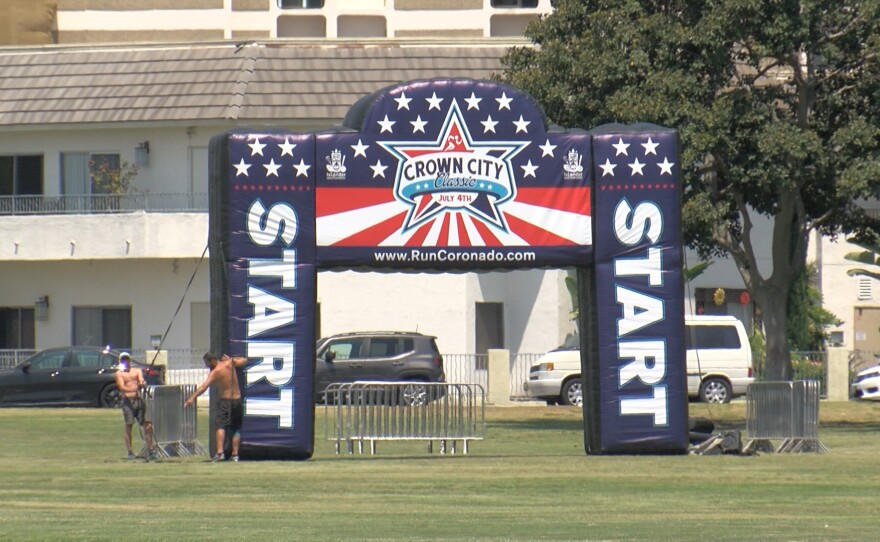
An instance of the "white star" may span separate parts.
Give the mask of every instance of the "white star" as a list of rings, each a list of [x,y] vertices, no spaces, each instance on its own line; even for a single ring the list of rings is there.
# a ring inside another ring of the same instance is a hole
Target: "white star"
[[[552,157],[554,156],[553,152],[557,145],[551,145],[548,138],[545,144],[539,147],[542,151],[542,157],[548,156]]]
[[[468,105],[468,110],[475,109],[479,110],[479,103],[482,99],[475,96],[473,91],[470,97],[464,100]]]
[[[292,151],[297,145],[289,142],[288,138],[285,138],[284,144],[280,144],[278,145],[281,150],[281,156],[288,155],[293,156]]]
[[[392,126],[397,122],[389,120],[387,114],[386,114],[383,121],[376,121],[381,127],[380,133],[384,133],[386,131],[393,133]]]
[[[400,97],[394,99],[398,105],[398,110],[405,109],[409,110],[408,104],[411,100],[410,98],[406,98],[405,93],[402,92]]]
[[[267,176],[273,175],[277,177],[278,176],[277,172],[281,165],[282,164],[274,164],[274,158],[267,164],[263,164],[267,172]]]
[[[532,164],[530,159],[526,165],[520,166],[524,171],[523,178],[530,176],[536,178],[535,172],[539,166]]]
[[[603,171],[602,177],[609,175],[613,176],[614,172],[614,168],[616,167],[616,164],[612,164],[609,159],[606,158],[606,163],[599,166]]]
[[[366,158],[365,150],[370,146],[363,144],[359,137],[357,145],[353,145],[349,146],[354,150],[354,156],[356,157],[360,155]]]
[[[429,105],[429,110],[437,108],[436,109],[440,110],[440,106],[443,99],[436,96],[436,92],[434,92],[431,98],[425,98]]]
[[[232,164],[237,169],[236,176],[243,175],[248,177],[248,170],[251,165],[244,162],[243,157],[238,164]]]
[[[383,165],[380,160],[377,160],[376,164],[369,167],[373,170],[373,178],[380,176],[385,178],[384,170],[389,166]]]
[[[514,121],[513,123],[516,127],[516,133],[523,132],[528,133],[527,128],[531,121],[525,121],[521,114],[518,121]]]
[[[636,157],[633,163],[628,164],[632,171],[632,175],[643,175],[643,167],[647,164],[640,163]]]
[[[481,121],[481,123],[484,127],[484,133],[491,132],[495,133],[495,126],[499,123],[493,120],[490,114],[485,121]]]
[[[424,127],[427,123],[426,121],[422,121],[419,115],[415,121],[409,121],[413,126],[413,133],[420,132],[425,133]]]
[[[613,144],[612,146],[616,151],[616,156],[621,154],[628,155],[627,150],[630,144],[625,144],[620,137],[617,144]]]
[[[645,149],[645,155],[652,154],[656,155],[656,148],[660,143],[654,143],[650,137],[646,143],[641,144]]]
[[[253,143],[247,145],[252,149],[251,157],[256,154],[263,155],[262,150],[266,145],[259,142],[259,138],[255,138]]]
[[[672,175],[672,167],[676,164],[669,162],[667,157],[664,157],[664,162],[657,164],[660,169],[660,174],[667,174]]]
[[[505,109],[511,110],[509,105],[513,98],[508,98],[505,91],[500,98],[496,98],[496,100],[499,104],[498,110]]]
[[[296,176],[303,176],[308,177],[308,170],[311,166],[305,164],[304,159],[301,158],[300,163],[293,166],[296,170]]]

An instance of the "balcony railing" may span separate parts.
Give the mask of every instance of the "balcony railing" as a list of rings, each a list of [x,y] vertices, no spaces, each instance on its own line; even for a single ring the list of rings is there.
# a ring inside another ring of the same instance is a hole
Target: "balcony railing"
[[[88,214],[118,213],[135,211],[158,212],[208,212],[208,193],[132,193],[128,194],[51,195],[0,196],[0,215]]]

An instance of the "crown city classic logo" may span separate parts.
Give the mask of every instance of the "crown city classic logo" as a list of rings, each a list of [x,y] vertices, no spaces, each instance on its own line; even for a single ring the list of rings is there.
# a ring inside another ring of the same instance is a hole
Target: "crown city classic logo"
[[[502,141],[474,142],[461,115],[457,101],[453,100],[437,140],[419,144],[413,141],[379,142],[381,146],[399,159],[394,188],[395,199],[409,206],[409,211],[403,225],[402,232],[417,227],[441,213],[450,210],[463,211],[480,220],[508,232],[505,216],[499,207],[516,196],[516,187],[511,159],[527,146],[528,142]]]

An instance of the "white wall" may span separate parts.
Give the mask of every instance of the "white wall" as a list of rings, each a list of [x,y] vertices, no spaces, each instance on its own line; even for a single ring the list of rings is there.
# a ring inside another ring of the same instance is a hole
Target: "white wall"
[[[874,294],[873,299],[858,300],[858,277],[847,276],[847,270],[858,267],[867,268],[872,267],[845,260],[844,255],[850,252],[862,252],[862,248],[846,242],[844,237],[833,239],[826,237],[817,236],[812,256],[813,261],[821,262],[820,287],[823,297],[823,307],[845,322],[841,326],[831,327],[829,331],[843,331],[843,348],[857,348],[858,344],[854,341],[854,328],[853,323],[855,306],[870,307],[880,307],[880,289],[876,280],[871,280]]]
[[[70,10],[59,11],[57,24],[60,31],[72,32],[98,29],[107,30],[148,30],[160,28],[164,30],[206,30],[223,29],[225,39],[232,38],[234,32],[264,31],[276,38],[276,22],[279,17],[323,17],[327,19],[327,37],[337,38],[336,21],[341,16],[364,15],[386,17],[389,37],[399,31],[481,29],[483,37],[490,37],[490,18],[526,14],[535,17],[552,12],[551,0],[540,0],[536,9],[493,9],[490,0],[484,0],[482,9],[464,10],[395,10],[392,0],[325,0],[324,9],[280,9],[274,0],[268,4],[269,9],[264,11],[231,11],[232,3],[227,1],[221,9],[176,9],[172,11],[154,7],[149,0],[145,0],[142,10],[135,11],[106,9]]]
[[[150,335],[163,335],[168,326],[190,279],[197,266],[197,259],[144,259],[133,261],[105,260],[86,260],[59,262],[18,262],[0,261],[0,276],[4,277],[4,285],[0,299],[0,307],[31,307],[40,296],[48,295],[50,300],[48,320],[36,322],[36,344],[38,349],[70,344],[72,339],[72,307],[132,307],[132,348],[150,348]],[[162,348],[173,349],[190,347],[189,303],[184,303]],[[208,299],[208,264],[207,260],[202,262],[187,296],[188,301]]]
[[[338,332],[380,330],[415,330],[438,337],[438,346],[444,353],[472,353],[475,349],[474,325],[475,302],[504,302],[505,347],[512,351],[540,353],[557,346],[566,333],[574,330],[574,324],[567,319],[570,303],[559,271],[530,270],[509,272],[440,274],[435,273],[321,272],[318,277],[318,300],[321,304],[321,334],[325,336]]]
[[[116,214],[72,215],[21,215],[0,217],[0,261],[68,261],[86,259],[116,259],[133,261],[142,258],[176,258],[197,257],[202,254],[208,238],[208,213],[149,213],[137,211]]]

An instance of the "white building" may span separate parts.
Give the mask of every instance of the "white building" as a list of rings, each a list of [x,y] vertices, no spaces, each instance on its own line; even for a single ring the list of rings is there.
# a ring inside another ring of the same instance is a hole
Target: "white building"
[[[207,243],[208,145],[211,137],[234,127],[282,126],[294,131],[310,131],[340,124],[350,105],[363,96],[398,81],[436,77],[487,78],[500,69],[498,59],[511,44],[521,43],[524,23],[549,9],[547,0],[538,8],[494,8],[487,2],[458,2],[459,10],[421,9],[431,2],[326,2],[325,8],[292,10],[264,2],[178,2],[175,9],[152,9],[147,2],[138,10],[101,10],[101,2],[61,2],[56,18],[59,41],[145,39],[165,42],[8,47],[0,51],[5,83],[0,93],[0,164],[0,273],[5,279],[0,295],[3,318],[1,348],[41,348],[72,343],[148,349],[164,336],[163,349],[207,349],[209,318],[208,264],[200,260]],[[575,328],[569,318],[570,302],[561,271],[521,271],[478,274],[322,273],[319,278],[319,333],[375,329],[414,329],[436,335],[443,352],[470,353],[496,347],[536,353],[556,345]],[[381,16],[386,21],[381,40],[271,39],[300,27],[290,21],[326,20],[326,35],[332,39],[351,31],[351,20]],[[132,192],[110,195],[96,182],[95,169],[105,162],[114,168],[138,165]],[[516,39],[484,39],[511,33],[499,20],[520,20]],[[428,33],[456,39],[395,39]],[[166,43],[193,33],[202,41]]]
[[[4,39],[13,45],[0,48],[0,260],[0,348],[42,348],[73,343],[148,349],[164,338],[163,348],[200,351],[209,347],[208,261],[201,261],[207,242],[208,145],[211,137],[234,127],[280,126],[297,132],[337,126],[356,99],[395,82],[432,77],[490,78],[508,46],[527,44],[522,35],[527,23],[551,11],[550,0],[145,0],[139,2],[22,0],[10,3],[0,27],[10,29]],[[436,336],[445,353],[479,353],[496,346],[519,352],[542,352],[559,344],[574,328],[564,269],[473,274],[321,273],[318,281],[319,333],[376,329],[416,329]],[[742,282],[732,265],[720,261],[687,287],[691,310],[732,313],[747,320],[753,305],[742,295]],[[841,250],[822,242],[823,288],[836,288],[831,310],[848,322],[839,330],[850,347],[856,281],[837,271]],[[103,163],[116,167],[137,164],[132,192],[111,195],[95,182],[94,171]],[[726,300],[715,305],[712,293],[721,286]]]

